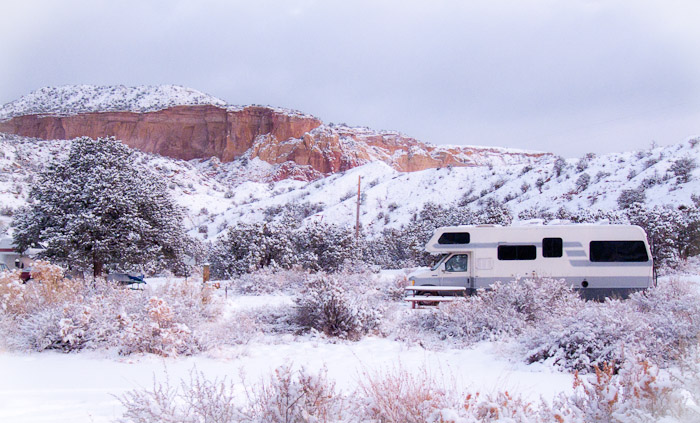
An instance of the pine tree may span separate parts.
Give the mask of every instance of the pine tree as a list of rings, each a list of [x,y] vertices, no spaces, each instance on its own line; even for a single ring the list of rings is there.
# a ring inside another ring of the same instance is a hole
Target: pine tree
[[[293,238],[296,224],[286,219],[282,219],[278,222],[240,224],[229,229],[213,246],[210,256],[213,276],[220,278],[227,278],[255,271],[265,267],[288,269],[298,261]]]
[[[42,256],[80,270],[91,270],[96,277],[106,270],[126,270],[141,265],[149,265],[152,269],[173,266],[182,262],[187,237],[181,224],[183,214],[168,195],[165,183],[146,169],[134,164],[134,151],[113,138],[90,139],[85,137],[73,141],[67,158],[53,162],[38,177],[29,194],[29,205],[21,210],[13,220],[15,226],[14,243],[22,251],[39,243],[45,248]]]
[[[313,222],[307,226],[296,231],[295,238],[295,244],[300,263],[305,268],[315,271],[335,272],[340,270],[346,262],[356,259],[358,254],[358,246],[352,231],[347,228],[334,224],[327,224],[320,222]]]

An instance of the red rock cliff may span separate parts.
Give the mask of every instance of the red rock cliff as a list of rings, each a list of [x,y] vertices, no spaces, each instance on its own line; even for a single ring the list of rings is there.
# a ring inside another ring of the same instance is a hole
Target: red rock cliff
[[[131,147],[147,152],[186,160],[216,156],[223,161],[230,161],[246,152],[257,136],[268,134],[279,140],[302,137],[305,133],[321,125],[321,121],[310,117],[281,113],[269,108],[252,106],[233,111],[213,106],[178,106],[167,109],[148,113],[116,112],[87,113],[68,116],[34,115],[19,116],[0,123],[0,131],[30,137],[45,139],[71,139],[82,136],[97,137],[113,136]]]
[[[476,147],[445,147],[429,145],[394,132],[379,132],[364,128],[327,126],[311,116],[264,107],[251,106],[240,109],[228,109],[211,105],[173,106],[163,110],[147,112],[93,112],[66,116],[50,115],[34,115],[16,116],[0,123],[0,131],[30,137],[45,139],[72,139],[79,136],[98,137],[113,136],[130,146],[139,150],[185,160],[215,157],[227,162],[244,155],[250,158],[258,158],[279,167],[276,178],[314,179],[323,175],[345,170],[376,160],[381,160],[400,171],[412,171],[449,166],[467,166],[503,163],[522,163],[538,159],[542,154]]]

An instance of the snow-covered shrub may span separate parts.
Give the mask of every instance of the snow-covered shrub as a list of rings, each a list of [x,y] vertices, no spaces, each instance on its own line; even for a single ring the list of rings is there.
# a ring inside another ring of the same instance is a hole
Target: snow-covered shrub
[[[328,380],[326,369],[322,369],[318,374],[309,373],[303,368],[295,372],[291,368],[290,364],[276,369],[268,381],[264,381],[255,389],[246,390],[249,402],[242,414],[246,417],[244,421],[259,423],[275,422],[284,423],[309,422],[341,422],[346,402],[345,398],[336,391],[334,382]]]
[[[560,177],[563,171],[566,169],[567,165],[566,161],[560,156],[558,157],[557,157],[553,165],[553,171],[556,177]]]
[[[360,339],[364,335],[376,328],[379,323],[381,316],[380,305],[366,293],[361,292],[363,284],[352,275],[333,275],[320,273],[309,278],[302,291],[295,299],[297,306],[296,322],[303,327],[312,328],[331,336],[354,340]]]
[[[591,178],[589,174],[584,172],[577,179],[575,183],[576,191],[580,193],[580,192],[585,191],[588,187],[590,183]]]
[[[128,354],[145,352],[166,356],[188,355],[200,351],[202,347],[199,340],[211,345],[211,338],[204,330],[213,328],[208,324],[221,314],[220,300],[212,295],[211,289],[197,282],[187,281],[176,282],[172,281],[153,291],[155,295],[147,299],[140,309],[130,313],[121,313],[116,317],[119,324],[118,338],[121,354]]]
[[[182,381],[179,386],[171,386],[169,382],[160,383],[154,382],[152,390],[142,389],[129,391],[118,398],[125,410],[118,422],[125,423],[179,422],[184,423],[206,422],[211,423],[227,423],[244,420],[240,408],[234,401],[234,386],[225,379],[208,380],[200,373],[193,370],[190,374],[189,381]]]
[[[475,215],[475,224],[493,224],[507,226],[511,224],[513,220],[512,214],[509,208],[503,203],[493,198],[489,198],[486,203]]]
[[[646,199],[646,195],[644,189],[630,189],[622,190],[617,200],[618,207],[621,209],[627,209],[637,203],[644,203]]]
[[[477,392],[476,394],[468,394],[464,401],[463,407],[465,411],[464,417],[480,422],[511,422],[516,423],[559,422],[563,422],[565,414],[560,411],[553,412],[544,404],[537,405],[527,401],[518,396],[512,395],[506,391],[493,394],[481,395]],[[440,422],[453,420],[444,419],[446,412],[442,410]]]
[[[221,298],[214,294],[214,288],[203,284],[193,279],[186,280],[171,280],[153,290],[154,294],[164,299],[169,303],[180,320],[189,324],[196,324],[202,321],[210,320],[220,315],[223,304]]]
[[[562,280],[555,280],[547,278],[533,278],[535,279],[517,280],[507,283],[495,282],[489,289],[479,290],[478,294],[468,297],[463,301],[456,301],[449,304],[442,305],[432,313],[410,319],[406,324],[417,325],[445,339],[450,338],[469,343],[491,338],[522,333],[527,327],[555,316],[565,316],[574,312],[582,307],[583,303],[576,293]]]
[[[634,310],[630,303],[617,300],[608,300],[604,303],[589,302],[575,313],[550,319],[546,319],[519,338],[527,350],[526,356],[527,362],[547,361],[568,369],[587,372],[604,363],[622,363],[626,355],[633,354],[643,348],[639,345],[640,333],[650,333],[649,327]]]
[[[692,173],[697,167],[697,163],[695,159],[689,156],[678,159],[670,166],[669,171],[672,172],[677,179],[678,183],[685,183],[689,182],[692,177]]]
[[[697,285],[675,279],[671,279],[661,283],[657,286],[631,295],[628,301],[650,328],[649,332],[640,333],[647,357],[660,364],[679,359],[692,348],[697,346],[700,335],[700,292]]]
[[[381,291],[383,294],[384,298],[390,301],[399,301],[403,299],[406,293],[405,288],[410,285],[407,274],[401,274],[385,282],[380,287]]]
[[[315,271],[336,272],[342,269],[347,262],[351,262],[357,259],[358,244],[351,229],[334,224],[328,224],[316,221],[295,231],[294,236],[295,252],[298,262],[303,268]]]
[[[670,207],[658,207],[648,208],[639,203],[635,203],[625,211],[630,223],[640,226],[644,229],[648,237],[651,253],[657,267],[668,267],[672,268],[678,265],[683,256],[684,251],[687,251],[687,244],[692,244],[698,235],[696,231],[692,231],[692,218],[695,214],[692,209],[680,210]],[[683,240],[681,236],[688,236]]]
[[[62,278],[61,269],[43,262],[34,266],[34,278],[26,284],[20,284],[13,273],[5,274],[0,280],[1,308],[0,313],[5,329],[5,342],[11,349],[41,351],[47,349],[56,349],[66,352],[84,349],[118,347],[122,353],[147,352],[163,355],[187,354],[200,350],[198,339],[207,339],[206,331],[211,329],[210,325],[220,314],[220,306],[208,290],[197,283],[170,283],[156,290],[136,291],[125,289],[100,279],[89,282]]]
[[[32,299],[36,293],[32,285],[37,281],[33,281],[26,285],[22,285],[27,303],[32,308],[25,308],[23,312],[12,316],[13,323],[5,332],[8,344],[12,349],[40,351],[47,349],[55,349],[67,352],[88,348],[108,347],[116,345],[118,324],[115,310],[131,309],[133,301],[124,290],[112,290],[108,292],[102,289],[97,282],[94,286],[82,285],[76,290],[77,294],[59,301],[38,303]]]
[[[577,173],[581,173],[582,172],[588,168],[591,160],[595,158],[595,154],[593,153],[588,153],[580,159],[579,160],[576,165],[576,169]]]
[[[678,361],[693,347],[697,346],[700,335],[700,295],[695,285],[672,280],[642,292],[632,294],[627,301],[609,300],[603,303],[588,302],[575,313],[542,320],[540,324],[523,333],[520,339],[527,352],[526,357],[529,362],[548,361],[567,369],[589,372],[606,363],[619,365],[639,353],[663,367]]]
[[[246,295],[256,295],[282,293],[294,293],[299,291],[308,277],[308,272],[295,269],[288,270],[269,268],[263,268],[254,272],[248,273],[235,278],[228,282],[229,287],[235,292]]]
[[[201,349],[206,351],[223,346],[230,345],[239,345],[246,344],[253,340],[261,330],[256,320],[258,311],[254,309],[249,311],[247,310],[234,312],[222,319],[206,323],[200,326],[193,334],[196,339],[196,344]]]
[[[667,417],[675,417],[671,409],[673,403],[686,402],[689,398],[687,394],[683,395],[667,374],[654,365],[643,359],[626,360],[619,368],[606,363],[595,368],[595,378],[583,378],[576,374],[574,384],[574,393],[565,400],[569,408],[576,410],[580,421],[593,422],[645,422],[660,421]]]
[[[119,327],[120,353],[127,354],[147,352],[163,356],[174,356],[191,353],[197,351],[197,346],[191,330],[186,324],[176,320],[171,308],[165,300],[154,296],[149,299],[145,308],[145,315],[118,315]]]
[[[455,395],[451,393],[450,387],[426,371],[412,373],[402,368],[371,374],[365,373],[360,380],[358,392],[355,397],[363,413],[363,421],[400,422],[412,422],[419,423],[433,421],[439,421],[440,411],[457,405],[458,401]]]
[[[21,279],[19,270],[12,270],[14,271],[0,273],[0,310],[3,315],[14,315],[22,313],[26,310],[26,305],[24,297],[25,288]]]
[[[3,273],[0,277],[0,306],[3,312],[14,315],[19,315],[32,312],[53,305],[61,304],[79,299],[83,286],[81,282],[65,279],[61,268],[44,261],[35,261],[32,271],[33,279],[25,284],[19,277],[20,270]]]
[[[284,221],[279,222],[244,224],[229,228],[225,234],[215,242],[210,253],[212,277],[226,279],[267,267],[289,268],[296,263],[292,232],[297,223]]]

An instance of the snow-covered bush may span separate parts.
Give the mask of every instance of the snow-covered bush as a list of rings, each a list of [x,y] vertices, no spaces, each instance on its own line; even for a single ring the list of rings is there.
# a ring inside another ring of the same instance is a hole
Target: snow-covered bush
[[[637,203],[644,203],[646,199],[646,195],[644,189],[630,189],[622,190],[617,200],[618,207],[621,209],[627,209]]]
[[[228,423],[238,421],[243,421],[244,417],[241,413],[241,408],[234,401],[234,386],[225,379],[208,380],[199,372],[193,370],[190,375],[189,381],[182,381],[179,386],[171,386],[169,382],[161,383],[154,382],[152,390],[134,390],[126,393],[118,398],[125,410],[118,422],[127,423],[179,422],[186,423],[204,422],[211,423]]]
[[[638,203],[628,208],[626,212],[630,223],[642,227],[645,231],[649,241],[651,252],[657,267],[667,267],[672,268],[678,265],[681,259],[685,258],[689,248],[695,243],[699,235],[695,230],[698,218],[697,209],[692,207],[681,210],[670,207],[658,207],[648,208]]]
[[[606,363],[595,368],[595,378],[583,378],[576,374],[574,384],[574,393],[565,400],[569,408],[575,410],[579,421],[594,422],[645,422],[660,421],[665,417],[669,417],[673,402],[686,401],[689,397],[679,398],[680,390],[675,390],[669,375],[644,359],[627,360],[619,369]]]
[[[119,329],[120,353],[127,354],[146,352],[163,356],[174,356],[196,352],[198,348],[191,330],[186,323],[177,320],[170,306],[164,299],[153,296],[148,300],[143,315],[118,315]]]
[[[216,278],[225,279],[251,272],[266,267],[289,269],[296,261],[293,238],[293,229],[296,224],[285,221],[281,222],[242,224],[229,228],[223,237],[219,238],[212,248],[210,255],[212,276]]]
[[[2,300],[0,315],[4,329],[4,341],[11,349],[41,351],[47,349],[56,349],[66,352],[84,349],[118,347],[121,353],[147,352],[164,355],[190,354],[201,349],[198,340],[209,338],[205,331],[211,330],[210,324],[221,314],[218,302],[202,284],[184,282],[180,283],[173,282],[156,290],[134,291],[122,288],[100,279],[90,282],[64,279],[58,267],[38,262],[34,267],[34,278],[26,284],[19,284],[14,273],[4,274],[0,280],[0,292]]]
[[[348,228],[333,224],[327,224],[320,222],[314,222],[297,230],[294,234],[295,254],[299,263],[303,268],[315,271],[336,272],[343,269],[346,263],[357,260],[358,244],[351,230]]]
[[[547,361],[571,370],[590,371],[604,363],[619,363],[625,360],[625,354],[635,354],[640,347],[638,341],[640,332],[646,332],[650,329],[644,321],[640,321],[629,303],[616,300],[609,300],[604,303],[590,302],[576,313],[545,320],[530,330],[520,338],[527,351],[526,358],[528,362]]]
[[[419,423],[431,421],[437,421],[441,410],[456,406],[459,401],[451,388],[426,371],[416,373],[412,373],[402,368],[399,368],[372,374],[366,372],[360,380],[358,393],[355,397],[364,415],[362,420],[369,421]]]
[[[523,334],[519,339],[527,351],[526,355],[528,362],[547,361],[567,369],[587,372],[602,367],[604,363],[619,365],[637,354],[642,354],[659,365],[665,366],[682,358],[689,348],[697,346],[700,335],[700,294],[695,286],[677,281],[671,281],[632,295],[627,301],[609,300],[603,303],[589,302],[575,313],[565,316],[554,316],[543,321]]]
[[[259,311],[255,309],[232,312],[222,319],[205,323],[198,328],[194,333],[196,345],[202,350],[206,351],[228,345],[238,345],[247,344],[253,340],[262,330],[257,321]]]
[[[593,153],[588,153],[580,159],[579,160],[576,164],[576,172],[579,173],[583,172],[585,170],[589,167],[590,162],[594,157],[595,159],[595,154]]]
[[[247,389],[248,405],[242,413],[245,417],[244,421],[259,423],[276,422],[285,423],[308,422],[336,422],[341,421],[347,400],[336,391],[334,382],[327,380],[327,370],[323,369],[317,374],[310,373],[303,368],[294,372],[289,364],[276,369],[268,381],[264,381],[254,389]]]
[[[87,285],[77,281],[60,280],[53,283],[45,283],[38,279],[34,279],[25,285],[18,286],[17,295],[23,300],[22,309],[15,309],[15,313],[3,316],[11,322],[5,331],[7,344],[13,349],[41,351],[47,349],[55,349],[67,352],[88,348],[108,347],[115,345],[118,326],[115,309],[127,310],[131,308],[136,297],[132,297],[124,290],[104,290],[99,282],[93,285]]]
[[[696,423],[699,417],[700,379],[698,375],[698,356],[694,356],[685,363],[686,372],[663,370],[641,357],[632,357],[617,367],[604,363],[591,375],[574,374],[573,393],[560,393],[549,402],[544,399],[534,402],[507,392],[460,392],[442,377],[435,377],[423,368],[407,370],[400,367],[383,371],[364,372],[356,389],[347,393],[336,391],[334,382],[328,379],[324,367],[317,375],[302,369],[293,372],[291,365],[278,367],[269,378],[251,386],[243,377],[245,402],[236,402],[234,393],[238,387],[226,379],[208,380],[195,370],[177,386],[154,382],[153,389],[138,389],[127,393],[119,398],[125,410],[120,423],[170,422],[255,422],[408,422],[445,423],[449,422],[570,423],[594,423],[669,422]]]
[[[646,355],[656,363],[662,364],[681,359],[683,354],[687,353],[689,348],[697,347],[700,336],[700,292],[695,284],[673,279],[661,282],[658,286],[631,295],[628,302],[648,325],[651,331],[644,333],[640,333]]]
[[[496,282],[488,289],[479,291],[477,295],[467,297],[465,301],[457,301],[441,306],[433,312],[426,315],[417,316],[407,321],[407,324],[416,325],[435,334],[444,339],[452,339],[468,343],[497,337],[521,334],[527,327],[555,316],[565,316],[573,313],[583,306],[583,302],[573,290],[562,280],[555,280],[547,278],[535,278],[533,279],[517,280],[507,283]]]
[[[576,191],[579,193],[586,190],[588,187],[590,183],[591,178],[589,174],[584,172],[577,179],[575,183]]]
[[[33,279],[25,284],[19,277],[21,273],[17,270],[0,274],[0,306],[3,312],[12,315],[19,315],[36,311],[48,306],[60,304],[71,301],[79,297],[83,286],[81,282],[64,279],[62,269],[45,261],[35,261],[32,271]]]
[[[309,278],[302,291],[295,299],[297,306],[296,322],[303,327],[312,328],[330,336],[353,340],[357,340],[378,326],[381,316],[380,304],[367,293],[363,293],[363,284],[352,275],[333,275],[320,273]]]
[[[244,274],[234,278],[228,282],[228,286],[235,292],[246,295],[257,295],[281,293],[294,293],[299,292],[305,281],[309,276],[308,272],[296,269],[284,270],[285,269],[263,268],[254,272]]]
[[[283,219],[265,223],[243,224],[229,229],[214,245],[211,252],[212,272],[215,278],[229,278],[265,268],[280,269],[290,269],[296,265],[308,270],[335,272],[343,269],[346,264],[357,259],[358,243],[349,229],[338,225],[315,222],[303,227],[298,227],[298,223],[285,216]]]
[[[697,163],[695,159],[689,156],[678,159],[670,166],[669,171],[672,172],[677,179],[678,183],[686,183],[690,181],[692,177],[692,173],[697,167]]]
[[[557,157],[553,165],[553,171],[556,177],[560,177],[563,172],[567,167],[567,163],[566,163],[565,159],[560,156],[558,157]]]

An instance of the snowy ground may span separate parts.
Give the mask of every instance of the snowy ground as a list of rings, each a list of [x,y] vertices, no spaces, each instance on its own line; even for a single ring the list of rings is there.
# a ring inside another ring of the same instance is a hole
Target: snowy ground
[[[508,392],[536,402],[541,398],[549,400],[561,392],[572,392],[573,376],[542,364],[527,365],[508,356],[508,345],[485,341],[467,349],[446,348],[438,351],[424,349],[387,338],[369,337],[357,342],[332,342],[322,337],[285,335],[257,341],[253,343],[211,351],[193,357],[165,358],[153,355],[135,355],[124,357],[110,351],[95,351],[65,354],[55,352],[23,353],[0,351],[0,422],[68,422],[72,423],[113,422],[122,415],[123,409],[117,397],[130,390],[152,388],[154,380],[161,382],[168,380],[175,387],[194,370],[201,372],[210,380],[224,378],[235,383],[242,400],[244,396],[243,375],[246,383],[255,384],[269,376],[279,366],[289,364],[314,372],[326,367],[330,381],[335,381],[337,388],[346,392],[354,390],[365,375],[400,369],[418,373],[425,372],[460,392]],[[292,298],[282,295],[256,296],[228,296],[227,310],[236,310],[289,304]],[[700,278],[694,266],[691,273],[673,276],[700,283]],[[162,284],[166,278],[149,280],[153,285]]]
[[[339,389],[352,390],[364,373],[396,368],[420,371],[426,369],[432,375],[461,390],[493,392],[506,390],[536,400],[540,397],[550,398],[558,392],[571,390],[573,377],[539,365],[525,365],[511,362],[499,356],[497,346],[487,343],[465,350],[449,349],[437,352],[415,347],[408,348],[397,342],[373,337],[354,343],[330,344],[326,342],[310,340],[283,342],[279,344],[254,344],[219,352],[216,356],[201,356],[173,359],[164,359],[156,356],[120,357],[93,352],[74,354],[49,353],[21,354],[0,352],[0,368],[3,376],[0,380],[0,422],[109,422],[119,417],[123,410],[115,396],[136,388],[151,388],[154,379],[162,381],[168,378],[174,384],[187,377],[192,369],[202,372],[210,379],[226,377],[239,383],[241,370],[248,382],[257,382],[281,365],[289,363],[314,371],[326,366],[329,378],[335,381]]]
[[[496,392],[506,390],[532,399],[549,398],[559,392],[572,390],[572,375],[557,372],[543,365],[527,365],[511,361],[501,352],[502,346],[494,343],[482,343],[473,348],[432,351],[384,338],[370,337],[357,342],[330,343],[327,339],[309,337],[295,338],[290,336],[214,351],[194,357],[166,358],[150,355],[121,357],[110,352],[85,352],[70,354],[49,352],[25,354],[0,351],[0,422],[110,422],[120,417],[124,410],[116,397],[129,390],[152,387],[154,379],[160,381],[168,380],[175,386],[195,369],[211,379],[224,377],[235,382],[242,397],[245,391],[241,382],[242,371],[247,382],[252,384],[267,378],[279,365],[290,364],[315,372],[326,366],[329,379],[335,381],[337,388],[349,392],[355,389],[363,375],[392,370],[426,371],[432,376],[461,391]],[[229,297],[229,306],[235,309],[284,304],[292,300],[285,296]]]

